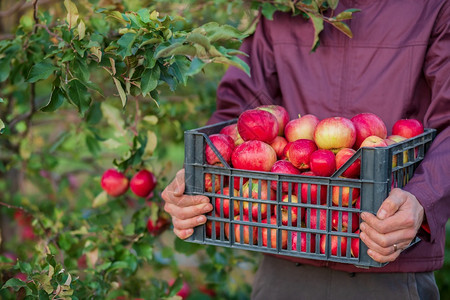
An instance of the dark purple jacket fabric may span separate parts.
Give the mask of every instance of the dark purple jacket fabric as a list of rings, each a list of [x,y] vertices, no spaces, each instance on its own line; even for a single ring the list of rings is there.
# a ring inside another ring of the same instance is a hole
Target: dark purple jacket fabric
[[[236,117],[246,109],[266,104],[276,104],[284,106],[290,114],[291,119],[307,114],[314,114],[320,119],[336,116],[350,117],[363,112],[372,112],[381,117],[387,125],[389,135],[394,121],[404,118],[416,118],[423,121],[425,127],[437,128],[438,134],[429,151],[412,179],[404,189],[415,195],[424,208],[431,234],[422,236],[423,241],[404,251],[397,260],[381,268],[361,269],[352,265],[294,258],[295,261],[352,272],[415,272],[436,270],[442,266],[444,256],[445,226],[450,214],[450,1],[427,0],[400,0],[396,1],[340,1],[338,12],[351,7],[361,9],[349,23],[354,35],[352,40],[326,23],[320,38],[320,45],[314,53],[310,53],[313,37],[312,24],[300,16],[294,17],[287,13],[276,13],[273,20],[261,19],[255,33],[245,40],[241,49],[250,56],[243,59],[251,66],[251,77],[233,67],[229,68],[217,90],[217,110],[208,123],[214,123]]]

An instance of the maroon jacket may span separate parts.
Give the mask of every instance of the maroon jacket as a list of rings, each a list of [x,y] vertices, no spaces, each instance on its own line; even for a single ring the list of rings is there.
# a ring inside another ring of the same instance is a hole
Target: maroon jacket
[[[276,13],[272,21],[262,18],[255,33],[245,40],[241,49],[250,56],[243,59],[251,66],[251,78],[236,68],[230,67],[217,90],[217,109],[209,123],[213,123],[237,117],[243,110],[265,104],[283,105],[294,119],[297,115],[314,114],[320,119],[335,116],[351,117],[362,112],[372,112],[383,118],[389,131],[396,120],[404,118],[416,118],[423,121],[425,127],[437,128],[438,134],[429,151],[412,179],[404,189],[415,195],[422,205],[431,231],[420,243],[404,251],[397,260],[381,268],[361,269],[352,265],[294,258],[295,261],[352,272],[412,272],[437,270],[443,265],[445,234],[445,225],[450,215],[450,8],[450,1],[434,0],[424,1],[401,0],[397,1],[341,1],[337,11],[355,7],[361,9],[349,23],[354,35],[352,40],[326,23],[320,38],[320,44],[315,53],[310,53],[313,37],[312,24],[300,16],[293,17],[289,14]]]

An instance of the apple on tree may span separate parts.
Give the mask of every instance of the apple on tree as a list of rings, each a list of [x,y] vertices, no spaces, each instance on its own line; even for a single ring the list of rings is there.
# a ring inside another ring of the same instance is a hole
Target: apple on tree
[[[143,169],[136,173],[132,178],[130,182],[130,188],[133,193],[137,196],[146,198],[153,191],[157,184],[157,180],[155,175],[151,172],[145,169]]]
[[[125,194],[128,189],[129,185],[129,181],[127,177],[121,172],[115,169],[107,169],[103,174],[101,180],[101,186],[106,193],[111,196],[116,197]]]

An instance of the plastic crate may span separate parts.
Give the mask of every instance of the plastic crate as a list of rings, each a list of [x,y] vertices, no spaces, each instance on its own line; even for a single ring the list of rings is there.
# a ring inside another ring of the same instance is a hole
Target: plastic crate
[[[208,143],[217,155],[219,153],[207,136],[219,132],[224,126],[232,124],[237,120],[233,120],[185,132],[185,172],[186,194],[195,195],[205,195],[211,198],[214,210],[206,216],[208,220],[206,224],[196,227],[192,236],[185,241],[288,256],[353,264],[360,267],[379,267],[385,265],[375,261],[367,255],[367,246],[360,241],[358,233],[352,232],[352,225],[359,224],[359,213],[364,210],[375,214],[392,187],[403,187],[413,175],[414,171],[426,153],[435,135],[435,129],[426,129],[421,135],[387,147],[358,149],[353,157],[330,177],[317,177],[242,170],[232,168],[220,157],[224,167],[208,165],[205,161],[205,147]],[[357,158],[361,159],[361,174],[359,180],[339,177]],[[218,190],[213,189],[208,192],[205,188],[205,176],[217,184]],[[245,197],[244,190],[256,184],[256,190],[253,198]],[[353,239],[359,246],[359,255],[355,258],[351,252],[351,243]],[[281,186],[284,182],[288,187],[287,203],[282,201]],[[273,181],[278,185],[275,194],[264,197],[265,193],[273,193],[266,185],[270,186]],[[226,186],[237,191],[225,196],[223,192]],[[343,195],[347,189],[351,195],[347,206]],[[321,214],[325,216],[323,226],[315,222]],[[359,191],[360,207],[352,203]],[[294,210],[297,210],[297,221],[303,213],[302,222],[295,222]],[[248,213],[248,218],[244,217],[245,206],[255,213]],[[332,215],[337,216],[335,225],[339,230],[333,229]],[[338,199],[338,205],[332,203],[333,192]],[[343,228],[345,221],[345,215],[349,215],[347,229]],[[283,225],[282,208],[288,213]],[[304,186],[304,193],[298,192],[297,186]],[[228,201],[230,205],[224,212],[223,205]],[[273,219],[266,219],[265,215],[275,215]],[[313,200],[322,198],[323,204]],[[237,202],[238,209],[236,213],[233,208]],[[337,241],[337,248],[333,249],[332,244]],[[264,235],[272,237],[265,242]],[[246,179],[248,184],[244,186]]]

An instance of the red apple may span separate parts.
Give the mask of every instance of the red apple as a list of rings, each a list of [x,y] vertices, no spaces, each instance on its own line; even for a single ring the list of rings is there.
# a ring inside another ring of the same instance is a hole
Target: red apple
[[[122,173],[114,169],[107,169],[103,174],[101,180],[101,185],[108,195],[115,197],[122,195],[128,190],[129,185],[129,181],[127,177]]]
[[[351,241],[351,252],[352,256],[358,258],[359,256],[359,243],[360,239],[358,238],[352,238]],[[359,234],[360,232],[359,228],[355,233]]]
[[[223,217],[225,218],[229,218],[230,214],[230,204],[231,200],[226,198],[215,197],[215,209],[218,216],[220,216],[220,215],[223,210]],[[233,201],[233,207],[234,215],[238,215],[239,213],[239,201],[234,200],[236,201]],[[230,196],[230,186],[229,188],[228,186],[223,188],[223,194],[219,191],[216,193],[225,195]],[[235,189],[233,189],[233,194],[232,192],[231,196],[238,196],[239,192]]]
[[[297,226],[297,222],[302,219],[302,214],[303,210],[297,206],[289,205],[282,205],[280,209],[281,213],[281,219],[282,225],[289,226]],[[282,197],[281,201],[285,203],[295,203],[296,205],[298,202],[298,197],[294,195],[291,195],[291,201],[289,202],[289,195],[285,193]],[[291,221],[289,224],[289,216],[291,216]],[[299,213],[299,209],[300,211],[300,216]]]
[[[212,232],[213,226],[213,222],[210,220],[209,219],[206,223],[206,237],[210,238],[214,237],[212,236],[213,230]],[[214,222],[215,232],[215,239],[220,239],[220,222],[216,221]],[[218,216],[217,214],[216,216]]]
[[[387,139],[395,143],[399,143],[407,139],[407,138],[404,137],[399,135],[390,135],[385,139]]]
[[[235,148],[232,154],[232,164],[234,168],[239,169],[259,171],[270,171],[273,165],[277,161],[277,156],[275,150],[271,146],[266,143],[255,140],[247,141]]]
[[[234,149],[234,142],[233,138],[227,135],[223,134],[213,134],[209,136],[210,140],[219,152],[223,159],[229,164],[231,161],[231,155]],[[219,164],[222,165],[220,160],[209,145],[206,143],[205,152],[205,158],[207,163],[211,165]]]
[[[306,183],[300,183],[293,189],[298,193],[296,194],[300,193],[302,203],[308,203],[308,197],[309,195],[311,205],[312,204],[320,204],[322,205],[326,204],[327,200],[327,186],[325,185],[320,185],[320,189],[319,190],[318,185],[314,184]],[[309,171],[301,174],[303,176],[316,176],[313,172]],[[318,199],[319,197],[320,203],[318,203],[317,199]],[[298,191],[299,186],[300,187],[300,191]],[[320,196],[319,194],[320,191]]]
[[[341,228],[339,228],[339,220],[340,212],[336,210],[332,211],[332,228],[337,231],[347,232],[348,231],[349,221],[349,212],[345,211],[341,211]],[[351,221],[351,232],[355,232],[359,227],[359,214],[357,213],[351,213],[352,220]]]
[[[150,234],[154,236],[158,236],[159,235],[168,228],[170,224],[170,220],[168,216],[164,215],[159,215],[155,223],[151,218],[148,219],[147,224],[147,229]]]
[[[270,145],[275,151],[278,159],[282,159],[284,153],[284,149],[288,142],[287,141],[284,137],[278,135]]]
[[[136,195],[140,197],[146,197],[152,192],[155,187],[157,183],[157,179],[153,173],[145,169],[143,169],[136,173],[132,178],[130,182],[130,188],[132,192]]]
[[[316,116],[309,114],[306,115],[297,119],[294,119],[288,122],[285,128],[285,135],[286,139],[290,142],[300,139],[305,139],[314,140],[314,132],[316,127],[319,122],[319,120]]]
[[[332,175],[336,170],[336,166],[335,155],[331,150],[320,149],[313,152],[310,157],[310,168],[312,172],[318,176],[328,177]]]
[[[255,199],[265,200],[269,199],[268,192],[270,195],[270,200],[276,200],[276,192],[268,186],[267,181],[254,179],[252,181],[251,192],[250,189],[250,181],[246,182],[243,186],[241,191],[244,198],[248,198]],[[267,217],[267,204],[263,203],[261,204],[253,202],[244,201],[242,202],[243,208],[243,215],[248,217],[251,209],[252,220],[258,220],[258,215],[260,211],[262,219]]]
[[[385,142],[383,138],[376,136],[373,135],[368,137],[364,140],[363,141],[360,146],[361,148],[364,147],[386,147],[388,146],[386,142]]]
[[[278,160],[280,161],[275,162],[270,172],[284,174],[293,174],[298,175],[301,173],[300,170],[295,167],[288,161],[282,160]],[[282,182],[282,192],[287,193],[289,190],[289,183],[287,182]],[[271,181],[271,188],[276,191],[277,189],[277,181]],[[295,185],[291,183],[291,187]]]
[[[333,117],[321,120],[318,124],[314,132],[314,140],[317,145],[319,149],[327,149],[332,151],[336,153],[342,148],[352,148],[356,140],[356,130],[351,120],[341,117]]]
[[[354,207],[358,209],[361,209],[361,197],[358,197],[355,203]]]
[[[410,138],[418,135],[424,132],[424,127],[421,121],[420,121],[416,119],[401,119],[397,121],[393,124],[392,131],[392,135],[398,135],[402,136],[406,138]]]
[[[275,116],[271,113],[264,110],[256,109],[247,110],[240,114],[237,124],[238,131],[240,135],[244,141],[255,140],[261,141],[270,144],[275,138],[278,134],[279,130],[278,122]]]
[[[265,105],[255,108],[259,110],[264,110],[268,112],[273,114],[277,120],[278,126],[278,135],[281,136],[284,134],[285,127],[286,125],[289,121],[289,115],[287,111],[284,107],[277,105]]]
[[[361,144],[367,137],[375,135],[383,139],[387,137],[387,131],[386,126],[382,119],[378,116],[372,113],[361,113],[354,116],[351,120],[355,126],[356,132],[356,140],[354,146],[355,150],[359,148]]]
[[[250,226],[248,225],[238,224],[234,224],[234,230],[235,242],[238,243],[242,243],[249,244],[251,239],[252,245],[256,244],[257,238],[257,228],[256,226],[252,226],[252,237],[250,237]],[[226,223],[225,226],[225,233],[228,239],[231,239],[230,230],[231,223]],[[242,216],[242,221],[248,222],[249,218],[246,216]],[[241,221],[240,216],[235,216],[234,220],[239,221]],[[243,238],[243,240],[240,239]]]
[[[234,183],[234,189],[238,190],[239,191],[242,187],[249,179],[247,178],[242,177],[242,185],[241,182],[241,177],[235,176],[233,177]]]
[[[213,177],[211,173],[205,173],[205,182],[204,180],[205,190],[207,192],[215,192],[219,190],[220,188],[220,176],[222,175],[214,174],[214,190],[213,187]],[[225,185],[225,181],[224,179],[224,183]]]
[[[282,160],[287,160],[287,154],[289,150],[293,143],[294,142],[288,142],[285,146],[283,150],[283,153],[281,158],[279,159]]]
[[[395,144],[406,140],[408,139],[404,137],[399,135],[389,135],[385,140],[385,142],[389,145]],[[393,156],[392,167],[396,167],[398,162],[398,155],[395,155]],[[408,160],[408,151],[404,151],[403,154],[403,163],[406,163]],[[417,147],[416,149],[415,147],[415,157],[417,157],[418,151]]]
[[[327,220],[328,210],[324,209],[316,210],[318,209],[311,208],[306,210],[308,211],[305,214],[305,222],[307,227],[308,225],[308,219],[307,221],[308,215],[310,219],[309,228],[313,229],[326,230],[327,228]]]
[[[356,152],[354,149],[350,148],[343,148],[337,153],[336,154],[336,168],[338,169],[344,165]],[[359,178],[360,174],[361,165],[361,161],[358,157],[341,175],[342,177],[351,178]]]
[[[340,243],[340,252],[339,256],[346,256],[347,241],[347,237],[340,237],[333,235],[330,239],[331,245],[327,245],[332,248],[331,249],[331,255],[336,256],[338,255],[338,246]],[[325,253],[327,241],[327,237],[326,235],[322,235],[320,241],[320,251],[323,255]]]
[[[287,158],[293,165],[301,170],[309,169],[310,165],[310,157],[313,152],[317,150],[317,146],[313,141],[306,139],[300,139],[293,142],[286,153]]]
[[[346,187],[334,186],[332,188],[332,202],[335,206],[339,206],[339,195],[342,190],[342,207],[348,207],[349,205],[350,195],[352,200],[351,199],[352,206],[356,202],[358,197],[359,197],[360,192],[359,188],[352,188],[351,195],[350,194],[350,187],[344,186]]]
[[[308,252],[307,233],[305,232],[300,232],[300,234],[296,233],[298,232],[293,232],[292,235],[292,250],[296,251],[297,249],[298,241],[300,244],[300,252],[316,253],[315,252],[316,247],[315,234],[310,234],[310,237],[309,250]]]
[[[268,235],[270,234],[270,244],[270,248],[277,248],[277,231],[279,231],[275,228],[270,228],[270,232],[269,234],[269,228],[263,227],[262,229],[261,227],[262,241],[262,245],[267,248],[269,243],[269,239]],[[286,250],[287,246],[287,242],[288,232],[285,230],[281,230],[281,248]],[[275,216],[270,217],[270,223],[271,225],[275,225],[277,224],[277,220]],[[263,222],[261,223],[268,224],[267,219],[261,221]]]
[[[238,130],[237,129],[237,123],[229,125],[228,125],[222,128],[219,133],[222,134],[230,136],[234,141],[234,145],[237,146],[243,143],[244,141],[239,134]]]

